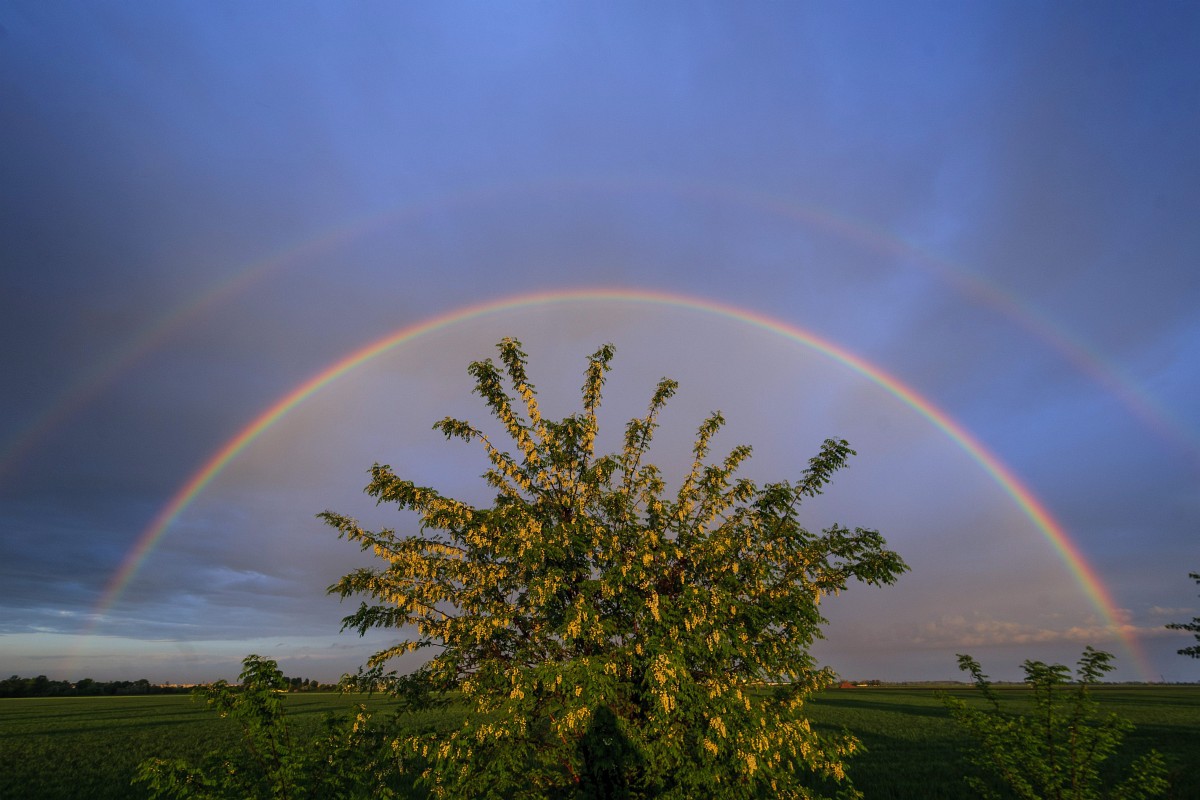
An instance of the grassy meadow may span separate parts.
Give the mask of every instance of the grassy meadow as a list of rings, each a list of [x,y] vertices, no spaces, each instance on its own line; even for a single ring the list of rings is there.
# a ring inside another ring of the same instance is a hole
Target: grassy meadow
[[[920,798],[924,800],[974,797],[961,782],[966,768],[961,754],[969,744],[950,718],[935,689],[926,688],[862,688],[826,691],[808,706],[810,718],[821,728],[837,730],[844,726],[860,738],[868,751],[851,762],[849,772],[868,800],[891,798]],[[1169,798],[1200,798],[1200,686],[1103,686],[1093,689],[1103,712],[1112,712],[1132,721],[1137,726],[1108,765],[1121,774],[1126,764],[1149,749],[1157,749],[1167,760],[1172,788]],[[1003,701],[1010,698],[1023,710],[1029,708],[1025,689],[996,687]],[[963,698],[977,696],[973,690],[963,687],[947,690]]]
[[[213,749],[239,747],[240,734],[233,722],[221,719],[185,694],[122,697],[30,698],[0,699],[0,797],[4,800],[61,800],[67,798],[138,798],[129,782],[139,762],[152,757],[182,758],[195,763]],[[816,726],[829,730],[849,729],[862,740],[868,751],[850,762],[850,774],[869,800],[888,798],[969,798],[961,781],[963,740],[933,689],[884,687],[831,690],[817,697],[808,708]],[[1103,707],[1136,723],[1121,756],[1132,757],[1154,747],[1164,754],[1171,770],[1172,798],[1200,798],[1200,686],[1098,687],[1095,692]],[[363,701],[378,712],[390,705],[385,699],[327,693],[295,693],[286,698],[289,720],[294,736],[317,732],[326,714]],[[1005,694],[1021,702],[1023,689],[1004,689]],[[970,689],[951,690],[969,697]],[[428,717],[415,721],[427,725]]]

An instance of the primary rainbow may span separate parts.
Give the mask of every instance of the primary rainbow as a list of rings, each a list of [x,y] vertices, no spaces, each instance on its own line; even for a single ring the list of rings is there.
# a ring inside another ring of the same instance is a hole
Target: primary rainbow
[[[1070,537],[1039,500],[1000,459],[948,415],[898,379],[851,352],[798,327],[760,313],[703,298],[674,293],[618,288],[595,288],[528,293],[469,305],[399,329],[339,359],[285,394],[225,443],[179,488],[142,533],[101,596],[92,616],[94,626],[114,604],[172,524],[233,458],[302,401],[346,373],[397,346],[458,323],[491,314],[550,304],[622,302],[674,307],[726,317],[781,335],[815,350],[865,376],[933,423],[979,464],[1019,506],[1058,553],[1106,624],[1119,635],[1144,679],[1153,673],[1131,629],[1119,622],[1110,593]]]

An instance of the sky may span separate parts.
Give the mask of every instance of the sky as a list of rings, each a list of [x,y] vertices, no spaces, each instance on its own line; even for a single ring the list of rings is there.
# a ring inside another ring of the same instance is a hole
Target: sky
[[[753,446],[745,474],[763,482],[798,477],[825,437],[846,437],[858,454],[823,496],[804,503],[803,520],[813,530],[835,523],[878,529],[912,567],[893,587],[857,586],[822,605],[829,622],[813,654],[847,679],[921,680],[957,678],[955,653],[971,653],[995,679],[1017,679],[1024,659],[1073,664],[1087,644],[1115,653],[1118,680],[1200,681],[1199,663],[1176,654],[1192,637],[1163,627],[1200,615],[1193,573],[1200,570],[1200,8],[1191,3],[313,3],[0,2],[0,675],[181,682],[234,678],[247,653],[273,656],[286,674],[333,682],[398,634],[338,632],[355,606],[325,594],[342,574],[374,562],[314,516],[329,508],[374,525],[415,531],[413,519],[362,494],[373,462],[470,502],[488,503],[481,452],[430,429],[443,416],[487,420],[465,368],[507,335],[522,340],[547,415],[574,413],[587,355],[607,341],[618,348],[600,419],[610,449],[663,375],[681,382],[650,453],[669,475],[679,475],[697,425],[715,408],[729,420],[714,449]]]

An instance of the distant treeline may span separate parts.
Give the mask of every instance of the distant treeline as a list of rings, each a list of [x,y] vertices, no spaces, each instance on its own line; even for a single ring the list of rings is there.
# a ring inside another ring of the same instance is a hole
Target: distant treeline
[[[51,680],[43,675],[27,679],[14,675],[9,678],[0,681],[0,697],[8,698],[15,697],[92,696],[117,696],[161,694],[182,694],[192,692],[194,686],[152,684],[147,679],[110,681],[106,682],[85,678],[76,682]],[[336,685],[327,685],[311,679],[285,677],[289,691],[311,691],[336,689]]]
[[[103,682],[87,678],[76,682],[51,680],[42,675],[32,678],[24,678],[14,675],[7,679],[0,681],[0,697],[92,696],[99,695],[136,695],[178,693],[187,693],[190,689],[182,687],[165,687],[152,684],[146,679]]]

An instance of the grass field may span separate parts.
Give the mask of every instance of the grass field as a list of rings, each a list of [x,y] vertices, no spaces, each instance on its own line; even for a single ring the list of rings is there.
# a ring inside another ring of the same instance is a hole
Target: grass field
[[[827,729],[847,728],[861,739],[869,752],[851,762],[850,773],[868,800],[891,798],[971,798],[962,783],[964,740],[933,689],[869,688],[825,692],[809,705],[810,719]],[[1148,749],[1156,749],[1167,758],[1173,786],[1170,798],[1200,799],[1200,686],[1178,687],[1139,687],[1099,687],[1094,691],[1104,711],[1111,711],[1134,722],[1137,728],[1125,741],[1123,764],[1116,756],[1113,764],[1118,770]],[[1021,689],[998,689],[1003,699],[1011,696],[1019,702],[1028,695]],[[974,696],[972,690],[960,689],[954,693],[966,697]]]
[[[139,762],[150,757],[180,757],[196,763],[211,750],[236,746],[240,735],[232,723],[221,719],[187,696],[162,696],[0,699],[0,798],[7,800],[60,800],[64,798],[138,798],[129,782]],[[869,800],[888,798],[963,798],[961,750],[965,744],[934,691],[923,688],[870,688],[828,691],[810,704],[810,716],[818,726],[833,730],[847,728],[863,740],[868,751],[850,763],[850,774]],[[1172,773],[1172,798],[1200,798],[1200,686],[1192,687],[1100,687],[1096,693],[1104,708],[1132,720],[1138,727],[1125,743],[1127,759],[1154,747],[1166,756]],[[321,693],[288,695],[288,715],[295,735],[316,731],[328,711],[344,709],[363,698]],[[380,710],[387,704],[378,697],[368,704]],[[1005,690],[1020,698],[1020,690]]]
[[[0,699],[0,800],[23,800],[135,798],[143,796],[129,785],[140,762],[153,757],[182,758],[196,764],[210,751],[241,746],[241,732],[233,721],[222,719],[186,694],[119,697],[36,698]],[[343,711],[359,701],[379,708],[384,702],[334,693],[300,693],[287,696],[288,720],[294,735],[316,734],[329,711]]]

